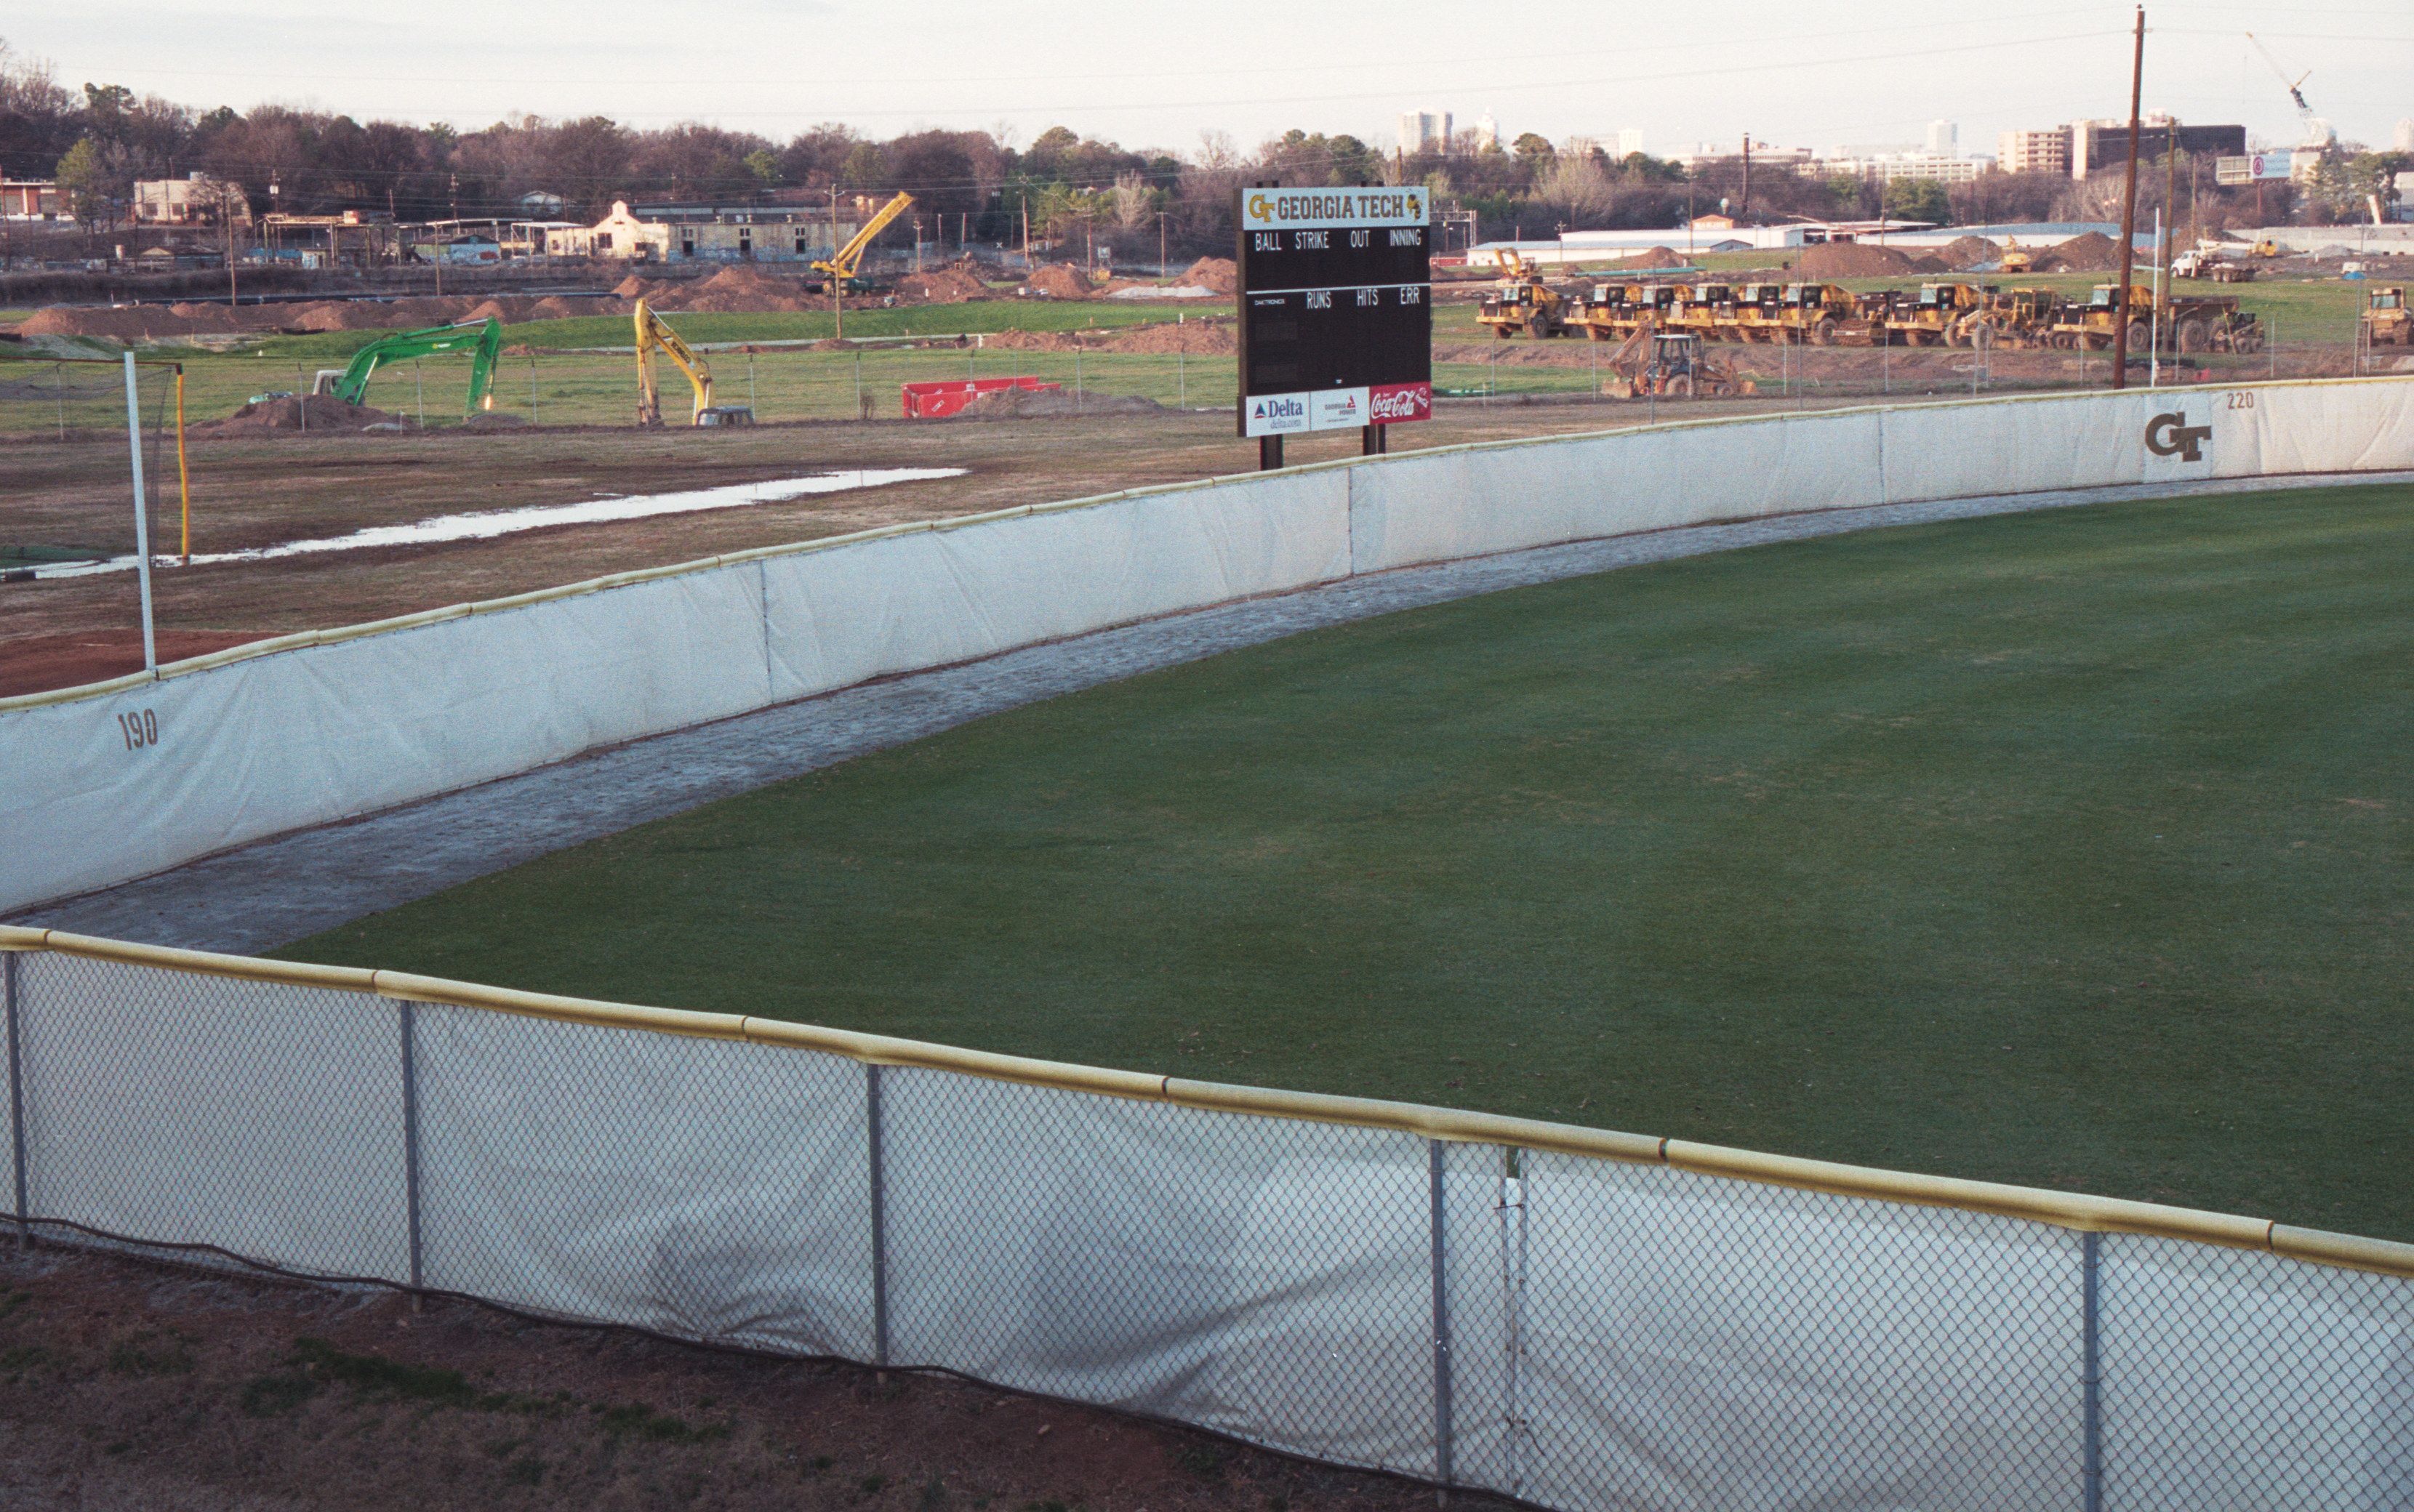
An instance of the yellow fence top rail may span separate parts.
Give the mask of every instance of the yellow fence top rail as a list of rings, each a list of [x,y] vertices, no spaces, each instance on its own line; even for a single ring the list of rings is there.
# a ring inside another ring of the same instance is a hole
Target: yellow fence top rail
[[[0,951],[48,952],[135,966],[500,1012],[563,1022],[799,1048],[876,1064],[934,1069],[996,1080],[1237,1114],[1395,1131],[1446,1142],[1487,1144],[1672,1168],[1788,1189],[2007,1217],[2077,1231],[2132,1234],[2267,1252],[2301,1261],[2414,1279],[2414,1245],[2277,1224],[2268,1220],[1989,1182],[1905,1173],[1421,1104],[1200,1082],[1173,1076],[1054,1062],[763,1018],[625,1004],[528,992],[380,970],[297,963],[140,944],[47,929],[0,926]]]

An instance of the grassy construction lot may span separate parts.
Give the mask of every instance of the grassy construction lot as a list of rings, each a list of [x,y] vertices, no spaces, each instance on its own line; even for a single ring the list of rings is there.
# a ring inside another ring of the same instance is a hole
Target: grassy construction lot
[[[609,999],[784,1017],[1068,1060],[1500,1111],[1827,1158],[2251,1212],[2303,1224],[2414,1240],[2414,488],[2376,485],[2079,508],[1778,544],[1495,595],[1331,630],[1060,699],[564,852],[293,945],[284,954]]]

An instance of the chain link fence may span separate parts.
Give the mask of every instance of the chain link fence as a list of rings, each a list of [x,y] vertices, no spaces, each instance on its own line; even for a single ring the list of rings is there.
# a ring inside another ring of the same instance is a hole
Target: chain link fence
[[[1183,1083],[948,1053],[990,1075],[750,1041],[749,1021],[562,1003],[515,1013],[360,991],[367,973],[257,964],[261,978],[30,949],[4,953],[16,1227],[22,1238],[201,1250],[305,1276],[375,1280],[699,1341],[928,1370],[1185,1423],[1310,1458],[1572,1508],[2122,1508],[2400,1512],[2414,1505],[2414,1284],[2404,1247],[2366,1244],[2395,1275],[2139,1232],[2086,1232],[2016,1216],[1740,1180],[1663,1164],[1420,1131],[1467,1116],[1332,1101],[1357,1121],[1278,1116],[1286,1094],[1183,1092]]]

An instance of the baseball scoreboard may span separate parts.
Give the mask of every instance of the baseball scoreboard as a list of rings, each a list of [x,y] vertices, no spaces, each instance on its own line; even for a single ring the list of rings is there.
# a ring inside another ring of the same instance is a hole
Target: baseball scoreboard
[[[1370,426],[1431,418],[1430,202],[1422,186],[1308,189],[1243,188],[1237,198],[1240,395],[1239,434],[1246,438]]]

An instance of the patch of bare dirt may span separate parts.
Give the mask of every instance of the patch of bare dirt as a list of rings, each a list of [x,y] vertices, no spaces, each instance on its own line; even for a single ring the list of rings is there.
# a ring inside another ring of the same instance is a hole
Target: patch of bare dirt
[[[1016,388],[999,390],[979,395],[954,418],[987,420],[1145,415],[1164,414],[1164,407],[1144,396],[1118,396],[1054,391],[1036,391]]]
[[[1608,264],[1612,268],[1662,268],[1684,264],[1686,259],[1672,248],[1665,246],[1654,246],[1640,253],[1617,259]]]
[[[97,629],[75,632],[0,640],[0,698],[116,678],[143,670],[142,636],[138,629]],[[271,637],[268,632],[160,630],[154,634],[156,660],[163,664]]]
[[[87,1512],[99,1507],[258,1512],[432,1512],[501,1507],[710,1512],[944,1512],[1057,1506],[1180,1512],[1427,1512],[1434,1492],[1399,1481],[1307,1465],[1186,1430],[942,1377],[715,1352],[610,1330],[528,1323],[471,1304],[432,1299],[419,1314],[395,1294],[322,1292],[46,1248],[23,1252],[0,1250],[0,1504],[17,1512]]]

